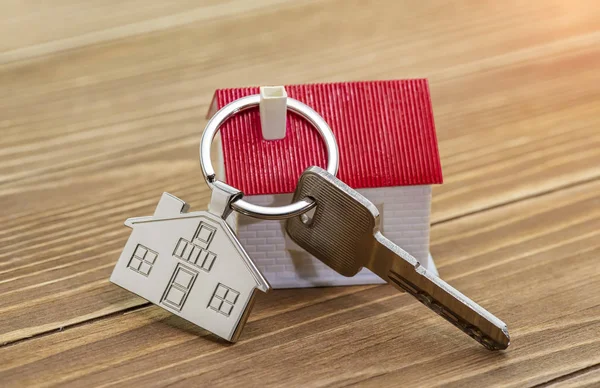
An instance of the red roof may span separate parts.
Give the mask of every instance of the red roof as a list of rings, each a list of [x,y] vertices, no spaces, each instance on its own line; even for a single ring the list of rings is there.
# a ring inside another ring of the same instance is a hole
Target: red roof
[[[327,121],[336,137],[340,152],[339,178],[353,188],[438,184],[443,180],[427,79],[410,80],[355,82],[285,86],[288,95],[312,107]],[[296,114],[288,112],[286,135],[285,139],[267,141],[262,138],[259,112],[258,108],[238,113],[221,126],[226,182],[249,195],[294,192],[299,177],[306,168],[314,164],[326,168],[326,152],[324,143],[309,123]],[[212,106],[218,109],[243,96],[260,93],[258,87],[216,90]]]

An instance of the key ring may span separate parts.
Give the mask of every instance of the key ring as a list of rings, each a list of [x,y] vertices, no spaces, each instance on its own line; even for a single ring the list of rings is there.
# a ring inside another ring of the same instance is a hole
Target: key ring
[[[240,98],[228,104],[222,108],[208,121],[200,142],[200,163],[204,177],[211,190],[217,180],[210,156],[211,145],[214,137],[223,123],[231,117],[240,112],[259,105],[260,95],[256,94]],[[322,137],[325,142],[328,156],[327,171],[334,176],[337,174],[339,162],[339,152],[335,137],[328,124],[317,112],[307,105],[295,99],[287,97],[287,108],[310,122]],[[267,207],[253,204],[241,199],[231,203],[231,208],[240,213],[259,219],[285,219],[300,215],[312,209],[316,204],[312,199],[307,197],[287,205],[274,207]]]

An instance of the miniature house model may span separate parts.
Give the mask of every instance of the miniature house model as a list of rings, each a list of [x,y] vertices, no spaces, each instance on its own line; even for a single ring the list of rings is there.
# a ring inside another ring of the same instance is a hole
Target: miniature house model
[[[378,207],[382,221],[382,230],[385,236],[418,259],[426,268],[435,270],[429,251],[431,185],[442,183],[442,174],[427,80],[358,82],[284,86],[287,95],[309,105],[326,120],[336,137],[340,153],[340,165],[337,177],[366,197]],[[292,113],[287,113],[284,137],[278,140],[265,140],[261,131],[261,116],[258,109],[240,112],[222,125],[219,141],[220,152],[220,179],[244,192],[246,200],[256,204],[276,206],[290,203],[299,177],[305,168],[314,165],[324,167],[326,163],[326,149],[316,130],[302,118]],[[294,244],[285,234],[285,221],[268,221],[245,217],[234,212],[228,220],[250,256],[272,285],[277,288],[378,283],[383,281],[365,268],[351,279],[341,276]],[[227,104],[244,96],[259,93],[259,87],[216,90],[209,116]]]
[[[128,219],[125,224],[133,229],[131,234],[110,278],[112,282],[230,341],[236,340],[252,306],[256,289],[267,292],[270,287],[233,235],[231,229],[221,218],[206,211],[188,213],[186,202],[164,192],[153,216]]]

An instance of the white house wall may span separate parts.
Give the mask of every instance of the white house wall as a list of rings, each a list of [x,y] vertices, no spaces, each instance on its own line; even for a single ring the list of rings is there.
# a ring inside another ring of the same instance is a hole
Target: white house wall
[[[381,279],[366,269],[351,278],[343,277],[295,245],[286,235],[283,221],[259,220],[234,213],[228,221],[237,231],[238,238],[258,267],[274,288],[284,288],[341,285],[383,283]],[[429,259],[429,223],[431,196],[431,185],[360,189],[358,191],[374,203],[380,210],[384,235],[414,256],[427,268],[434,264]],[[290,203],[293,194],[279,194],[275,195],[259,195],[245,197],[249,202],[267,206],[276,206]]]

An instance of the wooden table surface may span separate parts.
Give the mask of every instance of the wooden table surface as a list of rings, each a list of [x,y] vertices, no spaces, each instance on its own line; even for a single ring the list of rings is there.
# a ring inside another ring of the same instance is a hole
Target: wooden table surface
[[[66,0],[51,2],[4,0],[0,12],[0,386],[320,386],[600,386],[600,8],[595,1],[396,1],[367,3],[359,1],[232,0],[228,1]],[[431,250],[443,278],[502,319],[509,325],[513,343],[506,352],[489,352],[411,298],[387,285],[278,291],[261,295],[238,344],[227,344],[108,282],[108,277],[130,232],[123,224],[125,217],[151,214],[161,193],[166,190],[188,201],[196,210],[206,206],[209,193],[198,166],[198,144],[214,88],[249,85],[427,77],[430,83],[445,182],[433,190]]]

